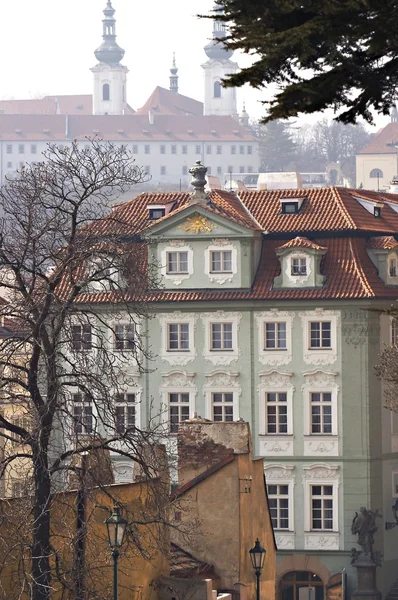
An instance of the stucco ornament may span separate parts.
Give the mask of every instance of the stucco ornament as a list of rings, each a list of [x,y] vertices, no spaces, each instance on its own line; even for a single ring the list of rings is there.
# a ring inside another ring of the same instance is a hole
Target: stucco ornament
[[[357,543],[362,549],[359,553],[354,547],[352,550],[352,563],[354,565],[360,561],[368,560],[378,565],[379,557],[373,552],[374,540],[374,535],[378,529],[376,522],[377,517],[381,517],[382,516],[377,509],[375,510],[369,510],[364,507],[361,507],[358,513],[357,511],[352,522],[351,530],[352,534],[358,536]]]
[[[184,232],[189,233],[196,234],[210,232],[217,228],[217,226],[206,218],[202,216],[198,213],[194,213],[193,217],[188,217],[183,224],[178,227],[184,231]]]

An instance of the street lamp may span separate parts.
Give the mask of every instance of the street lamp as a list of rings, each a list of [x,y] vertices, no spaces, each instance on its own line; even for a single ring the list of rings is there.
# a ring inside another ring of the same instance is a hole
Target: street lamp
[[[114,600],[117,600],[118,594],[118,571],[117,564],[118,566],[119,549],[122,545],[124,540],[127,522],[121,515],[120,509],[119,505],[115,502],[113,512],[109,518],[105,521],[107,528],[108,538],[108,542],[111,549],[114,563]]]
[[[256,580],[256,599],[260,600],[260,577],[262,569],[264,565],[266,550],[261,546],[258,537],[255,544],[255,545],[249,552],[253,568],[255,570]]]

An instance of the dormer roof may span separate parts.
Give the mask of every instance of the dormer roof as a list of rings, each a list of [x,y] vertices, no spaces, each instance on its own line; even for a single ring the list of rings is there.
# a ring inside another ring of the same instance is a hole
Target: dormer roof
[[[392,236],[381,236],[377,237],[371,237],[367,245],[368,248],[373,249],[392,250],[398,248],[398,241]]]
[[[320,251],[326,251],[327,248],[319,245],[309,240],[308,238],[297,236],[297,237],[289,241],[276,249],[279,251],[291,249],[296,248],[303,248]]]

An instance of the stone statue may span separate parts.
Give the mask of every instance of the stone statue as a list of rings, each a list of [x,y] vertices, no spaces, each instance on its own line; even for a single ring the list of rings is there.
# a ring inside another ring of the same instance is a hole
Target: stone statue
[[[356,511],[351,528],[351,533],[358,536],[357,544],[362,548],[362,553],[372,558],[373,556],[374,535],[378,528],[376,524],[376,518],[382,515],[376,510],[368,510],[364,507],[361,507],[358,514]]]

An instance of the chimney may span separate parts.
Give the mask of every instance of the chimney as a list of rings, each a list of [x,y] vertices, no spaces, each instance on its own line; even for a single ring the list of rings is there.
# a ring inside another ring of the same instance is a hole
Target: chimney
[[[198,160],[193,167],[189,168],[189,172],[192,176],[191,184],[195,191],[191,195],[190,202],[198,202],[206,203],[208,199],[207,195],[205,191],[205,187],[207,183],[206,179],[207,167],[201,164],[201,160]]]
[[[183,485],[232,454],[245,454],[251,452],[251,437],[249,424],[243,420],[234,422],[213,422],[196,416],[192,419],[184,421],[180,424],[178,431],[178,486]]]
[[[154,125],[154,114],[152,109],[149,109],[148,113],[149,123],[150,125]]]

